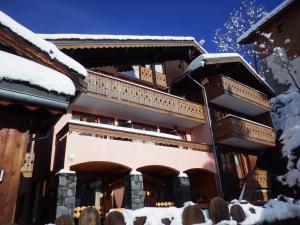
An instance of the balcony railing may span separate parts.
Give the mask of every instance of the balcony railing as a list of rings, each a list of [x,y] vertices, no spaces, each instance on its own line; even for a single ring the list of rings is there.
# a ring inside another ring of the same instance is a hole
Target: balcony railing
[[[153,83],[153,73],[151,69],[145,67],[139,66],[140,76],[141,79],[148,82]]]
[[[218,142],[240,147],[246,147],[252,148],[253,146],[258,147],[266,147],[275,146],[275,142],[276,136],[274,130],[270,127],[248,120],[231,115],[229,115],[224,118],[218,121],[214,125],[214,131],[215,137]],[[247,141],[244,143],[241,141],[243,140]]]
[[[32,177],[34,162],[35,154],[30,152],[29,153],[25,153],[25,155],[24,162],[22,166],[21,171],[24,177]]]
[[[140,76],[141,80],[147,81],[148,82],[153,83],[153,75],[155,75],[156,80],[156,84],[159,86],[163,87],[167,87],[166,76],[165,74],[155,71],[154,73],[151,69],[141,66],[139,66]]]
[[[156,72],[155,71],[156,77],[156,84],[163,87],[167,87],[166,79],[166,75],[162,73]]]
[[[110,101],[115,101],[124,104],[134,105],[142,108],[169,114],[179,117],[183,117],[189,120],[195,120],[199,122],[204,123],[204,115],[203,106],[199,104],[185,100],[185,99],[172,95],[153,89],[140,85],[105,75],[98,73],[90,72],[86,80],[88,85],[88,92],[95,94],[99,97],[103,98]]]
[[[209,100],[216,104],[225,106],[226,107],[235,109],[235,105],[240,106],[240,104],[232,104],[235,99],[237,99],[244,102],[245,107],[239,107],[235,110],[240,111],[246,114],[259,114],[263,112],[270,111],[270,107],[269,103],[268,96],[262,93],[231,78],[227,77],[223,75],[220,75],[214,80],[206,86],[207,94]],[[221,96],[226,95],[232,97],[229,101],[228,106],[224,98],[217,100],[217,98]],[[254,107],[257,107],[256,111]]]
[[[80,135],[97,137],[99,138],[123,141],[136,142],[148,144],[158,145],[162,146],[179,148],[192,150],[210,152],[211,150],[211,145],[192,142],[176,139],[162,137],[151,135],[141,133],[137,133],[119,130],[116,130],[104,127],[101,127],[101,124],[87,124],[86,122],[76,121],[70,121],[67,125],[58,135],[58,139],[64,136],[64,132],[74,132],[80,134]]]

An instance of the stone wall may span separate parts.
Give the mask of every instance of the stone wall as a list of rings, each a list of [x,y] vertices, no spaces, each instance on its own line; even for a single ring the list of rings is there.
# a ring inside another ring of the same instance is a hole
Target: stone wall
[[[144,199],[143,180],[142,174],[129,174],[125,182],[125,187],[124,200],[125,208],[132,209],[138,209],[144,207]]]
[[[76,183],[77,177],[75,172],[70,171],[66,173],[62,172],[59,172],[56,176],[56,185],[57,189],[56,200],[56,218],[62,215],[73,215],[73,213],[75,205],[76,185]]]

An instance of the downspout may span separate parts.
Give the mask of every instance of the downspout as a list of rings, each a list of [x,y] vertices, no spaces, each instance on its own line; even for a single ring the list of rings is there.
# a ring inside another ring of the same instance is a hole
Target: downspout
[[[205,87],[193,78],[190,74],[190,72],[187,72],[187,75],[190,80],[194,82],[197,86],[201,88],[204,99],[206,114],[208,121],[208,122],[210,133],[212,143],[213,153],[215,160],[217,175],[216,184],[217,182],[217,191],[219,196],[223,197],[222,183],[221,180],[219,166],[216,148],[215,143],[214,136],[212,128],[212,123],[210,113],[207,96],[206,92]]]

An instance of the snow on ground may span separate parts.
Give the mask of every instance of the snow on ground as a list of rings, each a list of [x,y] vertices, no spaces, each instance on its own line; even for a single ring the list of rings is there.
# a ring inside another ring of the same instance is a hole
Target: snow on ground
[[[30,83],[30,84],[47,90],[65,94],[68,95],[75,95],[75,87],[73,83],[70,78],[61,73],[57,71],[42,65],[18,56],[2,51],[0,51],[0,80],[7,79],[5,80],[21,81]]]
[[[289,158],[287,168],[289,172],[286,174],[278,178],[284,185],[288,185],[290,187],[297,185],[300,186],[300,159],[297,158],[294,150],[300,146],[300,95],[298,91],[294,90],[291,90],[272,99],[270,102],[273,110],[272,115],[273,122],[275,127],[278,131],[283,131],[279,139],[283,145],[282,152],[282,156]]]
[[[253,205],[249,203],[234,201],[231,202],[230,207],[234,204],[239,204],[243,209],[246,215],[246,219],[240,224],[243,225],[252,225],[261,223],[266,222],[273,222],[277,220],[283,220],[291,218],[300,218],[300,202],[283,196],[279,196],[275,199],[271,199],[262,207]]]
[[[260,224],[264,222],[270,222],[279,221],[288,219],[293,218],[300,218],[300,202],[293,199],[282,196],[278,196],[276,199],[272,199],[267,202],[264,206],[256,206],[251,204],[246,201],[242,201],[234,200],[229,203],[229,209],[235,204],[239,204],[243,209],[247,218],[239,225],[249,225]],[[133,225],[136,217],[147,217],[146,220],[145,225],[163,225],[161,221],[163,218],[167,218],[171,220],[171,225],[182,225],[182,214],[185,207],[189,205],[195,205],[191,202],[186,202],[183,208],[169,207],[165,208],[161,208],[147,207],[135,210],[125,209],[119,211],[123,214],[126,225]],[[205,216],[206,223],[194,224],[195,225],[212,225],[212,221],[208,218],[208,210],[202,210]],[[237,225],[237,222],[232,220],[224,220],[216,224],[219,225]]]
[[[86,76],[87,72],[83,66],[68,56],[63,53],[53,44],[43,39],[11,18],[1,11],[0,12],[0,24],[5,27],[17,34],[19,36],[26,40],[39,49],[44,52],[47,53],[52,60],[56,60],[71,69],[84,76]]]
[[[146,216],[147,218],[145,224],[146,225],[165,225],[160,221],[165,218],[166,218],[170,219],[171,223],[170,225],[182,225],[182,218],[181,218],[184,208],[190,205],[194,205],[194,203],[190,202],[186,202],[182,208],[170,207],[163,208],[147,207],[135,210],[125,209],[121,211],[124,217],[124,218],[126,225],[133,225],[134,222],[136,217],[142,217]]]

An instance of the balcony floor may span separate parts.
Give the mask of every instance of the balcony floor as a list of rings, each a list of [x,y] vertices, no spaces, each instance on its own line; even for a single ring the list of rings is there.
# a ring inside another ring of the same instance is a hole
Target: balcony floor
[[[82,107],[88,109],[90,113],[100,114],[105,114],[109,115],[113,117],[125,118],[129,118],[133,120],[151,123],[172,126],[176,126],[180,128],[191,128],[202,124],[202,121],[194,120],[190,118],[176,114],[171,112],[151,110],[151,108],[146,108],[129,102],[125,104],[111,100],[103,99],[99,97],[84,94],[78,98],[75,103],[75,107]]]
[[[231,146],[240,147],[242,148],[254,150],[257,149],[257,150],[264,149],[271,147],[271,145],[265,144],[258,142],[249,140],[236,137],[231,137],[222,140],[218,140],[217,142],[222,144]]]
[[[223,107],[231,109],[235,111],[237,111],[247,115],[254,116],[267,112],[269,111],[267,109],[250,102],[237,97],[231,95],[226,93],[227,94],[223,94],[215,98],[210,100],[210,102]]]

